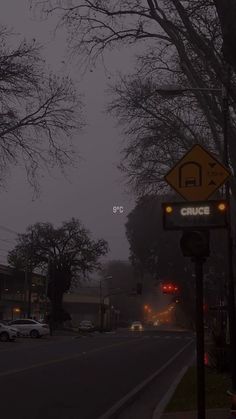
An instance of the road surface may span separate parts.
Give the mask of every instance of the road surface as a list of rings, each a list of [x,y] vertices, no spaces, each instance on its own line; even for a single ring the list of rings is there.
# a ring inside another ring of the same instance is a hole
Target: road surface
[[[0,408],[4,418],[12,419],[97,419],[101,417],[141,383],[165,365],[186,345],[186,349],[161,372],[160,377],[161,382],[156,391],[157,398],[161,398],[173,379],[185,363],[187,358],[193,353],[194,344],[192,343],[193,336],[187,332],[161,331],[144,331],[140,333],[133,333],[126,330],[108,334],[96,334],[90,337],[76,338],[71,336],[65,337],[49,337],[44,339],[34,340],[29,338],[21,339],[14,343],[0,343],[0,376],[1,398]]]

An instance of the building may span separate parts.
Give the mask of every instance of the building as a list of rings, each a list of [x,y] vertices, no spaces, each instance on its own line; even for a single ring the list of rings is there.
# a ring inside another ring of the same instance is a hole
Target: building
[[[79,325],[80,321],[85,320],[90,320],[98,329],[101,324],[101,303],[100,296],[91,289],[90,291],[83,292],[83,289],[79,289],[75,292],[71,292],[64,294],[63,301],[63,307],[71,316],[71,322],[74,327]],[[117,313],[113,306],[110,305],[110,300],[107,296],[103,301],[103,306],[105,309],[103,315],[103,325],[104,329],[113,329],[116,325],[117,319],[115,318]]]
[[[15,269],[5,265],[0,265],[0,319],[4,319],[9,320],[21,317],[26,317],[30,304],[31,313],[31,317],[39,318],[43,317],[46,309],[46,277],[33,272],[32,279],[29,284],[29,279],[24,271],[16,271]],[[31,288],[31,292],[29,294],[29,288]]]
[[[25,271],[18,271],[8,266],[0,264],[0,319],[9,320],[27,317],[30,307],[31,317],[38,319],[43,319],[50,310],[50,301],[46,298],[47,290],[47,280],[46,276],[34,272],[31,280]],[[101,302],[98,290],[89,289],[85,292],[82,288],[64,294],[63,301],[63,308],[70,314],[72,319],[71,323],[76,327],[81,320],[91,320],[99,328],[101,320]],[[117,322],[117,312],[111,304],[107,296],[103,301],[105,311],[103,314],[103,320],[104,328],[111,328],[115,326]],[[31,292],[28,291],[31,287]]]

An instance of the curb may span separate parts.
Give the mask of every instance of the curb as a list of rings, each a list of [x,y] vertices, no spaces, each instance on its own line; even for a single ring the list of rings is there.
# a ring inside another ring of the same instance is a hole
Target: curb
[[[174,393],[178,385],[187,371],[189,367],[192,363],[195,356],[191,359],[191,360],[180,372],[174,381],[171,385],[169,389],[165,395],[156,407],[153,413],[152,419],[161,419],[161,418],[166,407]]]
[[[113,405],[110,409],[96,419],[113,419],[117,418],[117,415],[121,413],[124,409],[135,401],[143,390],[156,379],[157,376],[161,373],[182,353],[193,343],[193,340],[189,342],[179,351],[171,358],[160,368],[154,373],[141,383],[132,390],[125,396]]]

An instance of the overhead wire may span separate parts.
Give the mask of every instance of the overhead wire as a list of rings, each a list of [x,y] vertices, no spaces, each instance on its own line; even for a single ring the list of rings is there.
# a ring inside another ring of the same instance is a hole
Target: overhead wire
[[[18,235],[19,234],[21,233],[17,232],[16,231],[4,226],[0,225],[0,229],[8,232],[14,234]]]

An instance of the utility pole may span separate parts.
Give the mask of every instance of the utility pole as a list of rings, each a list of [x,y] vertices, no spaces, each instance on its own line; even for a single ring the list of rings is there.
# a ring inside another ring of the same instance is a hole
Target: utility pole
[[[48,263],[46,276],[45,285],[45,293],[44,310],[44,318],[46,318],[47,312],[47,307],[48,291],[48,284],[50,279],[49,277],[50,273],[49,268],[50,270],[50,255],[48,255]]]
[[[100,307],[99,314],[100,314],[99,318],[100,317],[99,321],[100,331],[102,334],[103,330],[103,307],[102,290],[102,281],[100,277],[99,291]]]
[[[55,330],[55,325],[56,305],[56,292],[55,273],[55,255],[53,256],[52,265],[52,270],[51,268],[52,275],[52,279],[51,277],[52,283],[51,282],[52,288],[52,306],[50,318],[50,335],[52,336],[54,328]]]
[[[27,313],[27,317],[30,318],[31,316],[31,311],[32,303],[31,305],[32,293],[32,282],[33,266],[34,248],[34,234],[32,230],[31,232],[31,236],[30,249],[30,253],[27,249],[27,269],[28,271],[28,260],[30,263],[30,269],[28,273],[27,271],[28,286],[28,296]]]
[[[32,291],[32,270],[31,268],[29,273],[28,271],[28,294],[27,311],[27,317],[30,318],[31,316],[31,307]]]
[[[229,207],[229,211],[227,211],[227,243],[228,269],[227,294],[228,305],[229,327],[230,342],[231,356],[232,390],[236,395],[236,356],[235,358],[236,350],[236,327],[235,304],[235,295],[233,257],[233,240],[232,235],[231,212],[231,195],[230,184],[227,180],[225,188],[226,199]],[[227,86],[223,93],[223,124],[224,146],[224,162],[227,168],[229,165],[229,138],[228,134],[229,114],[229,95],[230,79],[231,73],[229,64],[227,67],[227,81],[226,79]]]
[[[27,297],[28,281],[28,250],[27,252],[26,258],[25,271],[24,288],[24,317],[26,317],[27,311]]]
[[[100,330],[101,334],[103,332],[104,324],[104,306],[105,308],[104,300],[105,296],[104,298],[102,292],[102,278],[100,278],[99,283],[99,299],[100,303],[99,304],[100,308],[99,310],[100,312],[99,325]],[[112,279],[112,276],[110,275],[103,278],[104,280],[108,280]]]

